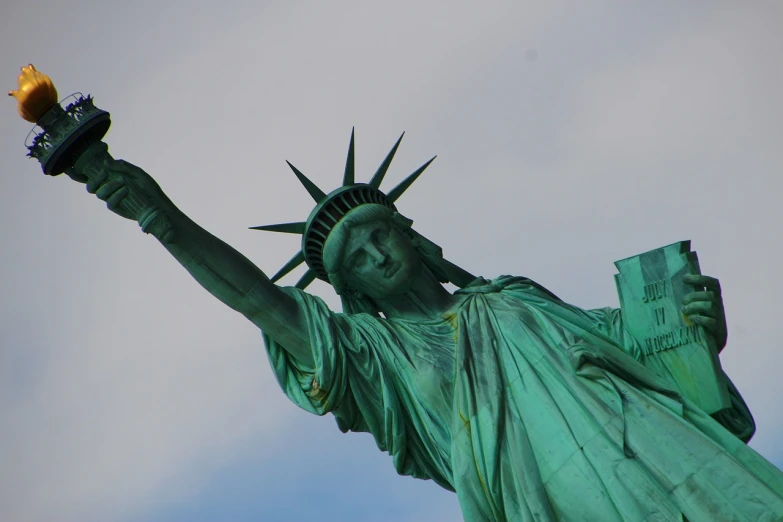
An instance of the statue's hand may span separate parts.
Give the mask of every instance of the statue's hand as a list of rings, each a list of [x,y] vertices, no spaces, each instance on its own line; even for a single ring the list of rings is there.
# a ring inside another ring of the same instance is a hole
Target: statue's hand
[[[125,218],[134,220],[137,219],[135,215],[131,215],[131,212],[122,208],[121,204],[128,195],[130,191],[125,178],[116,168],[112,168],[114,163],[122,163],[119,161],[113,161],[111,165],[106,169],[102,169],[93,177],[87,181],[87,191],[96,196],[107,204],[107,208]]]
[[[136,220],[140,218],[132,209],[133,205],[123,204],[132,193],[142,197],[151,204],[167,210],[171,203],[151,176],[139,167],[122,160],[111,160],[105,169],[101,169],[96,175],[87,180],[87,189],[89,193],[94,194],[100,199],[105,202],[110,210],[127,219]]]
[[[700,275],[687,275],[683,277],[685,283],[693,285],[697,290],[685,296],[683,300],[682,313],[692,322],[703,327],[715,339],[718,353],[724,348],[727,342],[727,327],[719,280],[712,277]]]

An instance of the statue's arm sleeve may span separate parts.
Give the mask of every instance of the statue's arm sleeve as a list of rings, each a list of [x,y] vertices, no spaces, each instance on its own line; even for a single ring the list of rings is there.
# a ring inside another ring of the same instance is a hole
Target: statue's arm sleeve
[[[636,359],[640,361],[642,356],[640,346],[638,342],[630,333],[625,326],[623,320],[622,312],[620,308],[605,307],[599,309],[587,310],[586,313],[596,325],[597,329],[610,338],[614,343],[622,348],[627,353]]]
[[[387,330],[378,325],[378,320],[365,314],[351,315],[332,312],[321,299],[295,288],[283,286],[282,290],[295,299],[302,311],[303,320],[313,354],[312,363],[303,362],[284,349],[272,338],[265,334],[264,339],[272,368],[281,387],[290,400],[307,411],[319,415],[334,413],[340,431],[372,432],[380,448],[392,452],[393,441],[387,440],[387,434],[403,430],[403,415],[397,393],[395,377],[389,369],[386,356],[396,341]]]
[[[339,314],[334,314],[321,299],[291,287],[280,287],[283,291],[295,300],[302,314],[303,325],[312,351],[312,360],[308,361],[293,356],[280,344],[276,338],[263,331],[263,337],[272,369],[281,387],[290,400],[310,413],[322,415],[335,410],[339,407],[351,408],[352,399],[348,382],[348,372],[346,356],[347,345],[351,343],[350,334],[346,335],[345,326],[340,324]]]
[[[379,449],[391,454],[397,473],[423,479],[433,479],[446,488],[450,487],[422,441],[416,422],[411,420],[409,390],[399,365],[402,341],[395,330],[383,320],[366,314],[351,315],[331,312],[322,300],[295,288],[284,287],[283,290],[295,299],[302,310],[313,353],[313,364],[303,363],[280,347],[273,338],[263,335],[272,368],[281,387],[290,400],[307,411],[319,415],[333,413],[340,431],[367,432],[372,434]]]

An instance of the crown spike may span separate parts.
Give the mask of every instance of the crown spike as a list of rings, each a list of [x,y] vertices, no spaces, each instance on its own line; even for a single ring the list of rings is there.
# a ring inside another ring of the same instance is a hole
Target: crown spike
[[[286,162],[293,171],[299,180],[306,189],[313,199],[314,199],[317,204],[326,199],[326,194],[294,166],[290,162],[286,161]]]
[[[289,260],[270,280],[274,283],[290,272],[301,264],[305,262],[305,257],[303,252],[299,251],[296,255]]]
[[[407,177],[387,194],[389,201],[393,203],[413,184],[420,175],[434,160],[438,156],[435,156],[428,161]]]
[[[305,230],[306,224],[305,222],[296,222],[292,223],[287,223],[277,224],[249,227],[249,229],[256,230],[277,232],[299,234],[303,234]]]
[[[354,158],[354,134],[355,128],[352,128],[352,130],[349,147],[345,168],[342,186],[349,186],[355,184],[354,165],[355,165]]]
[[[380,187],[380,186],[399,145],[405,133],[403,132],[376,172],[370,180],[369,185],[376,189]]]
[[[295,287],[303,290],[316,279],[317,275],[315,271],[309,268],[307,271],[300,279],[296,284]]]

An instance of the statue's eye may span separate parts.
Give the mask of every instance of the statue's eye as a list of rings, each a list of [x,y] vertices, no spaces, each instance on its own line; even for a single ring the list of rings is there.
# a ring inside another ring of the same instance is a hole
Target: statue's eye
[[[366,259],[366,253],[364,250],[360,250],[353,255],[352,259],[352,263],[351,263],[353,267],[358,267],[364,264],[364,263]]]
[[[374,233],[374,238],[376,242],[382,242],[389,238],[389,230],[385,228],[379,228],[381,229],[377,229]]]

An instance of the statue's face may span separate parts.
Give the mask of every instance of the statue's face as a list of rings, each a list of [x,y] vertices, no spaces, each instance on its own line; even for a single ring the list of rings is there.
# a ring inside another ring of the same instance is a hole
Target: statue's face
[[[348,286],[372,298],[380,299],[392,297],[409,291],[422,267],[422,262],[419,255],[407,237],[387,221],[375,221],[351,228],[350,236],[345,248],[342,266]]]

